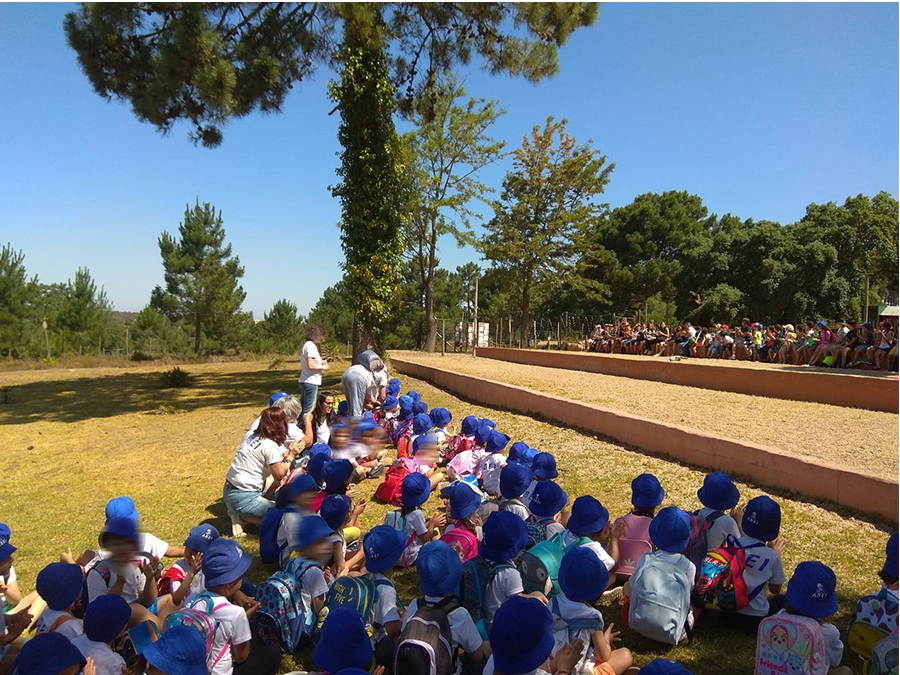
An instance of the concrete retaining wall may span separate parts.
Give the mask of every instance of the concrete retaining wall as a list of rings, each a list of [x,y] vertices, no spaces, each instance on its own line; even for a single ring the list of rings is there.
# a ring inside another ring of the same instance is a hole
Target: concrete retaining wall
[[[527,414],[537,414],[570,427],[587,430],[639,448],[650,454],[668,456],[676,460],[747,477],[760,485],[784,489],[815,499],[824,499],[865,513],[874,514],[897,523],[899,483],[834,465],[802,459],[765,446],[714,436],[692,429],[643,419],[589,404],[570,401],[507,384],[450,372],[395,358],[391,359],[391,365],[401,372],[420,379],[474,402]]]
[[[673,362],[656,358],[628,358],[615,355],[499,348],[479,348],[476,354],[480,357],[532,365],[577,370],[745,394],[834,405],[895,413],[900,412],[900,383],[896,378],[853,375],[811,371],[807,372],[788,371],[777,368],[750,368],[709,363],[694,359],[689,361]]]

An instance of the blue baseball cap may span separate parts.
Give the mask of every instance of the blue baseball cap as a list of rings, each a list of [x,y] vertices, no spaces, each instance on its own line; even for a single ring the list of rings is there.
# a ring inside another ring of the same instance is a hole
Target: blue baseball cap
[[[201,562],[201,568],[205,578],[207,588],[226,585],[242,578],[251,565],[252,559],[235,540],[220,537],[209,544]]]
[[[530,468],[523,464],[516,461],[509,462],[501,469],[499,482],[500,492],[501,496],[506,499],[514,499],[519,497],[523,494],[530,484],[532,479],[532,473]]]
[[[540,600],[516,595],[505,601],[495,613],[490,632],[490,643],[492,647],[495,670],[507,674],[515,675],[530,673],[544,663],[551,654],[554,644],[554,638],[552,630],[553,617],[547,608]]]
[[[350,499],[346,495],[340,494],[332,494],[324,499],[320,508],[319,514],[325,521],[332,530],[337,530],[342,527],[350,511],[351,505]]]
[[[392,410],[399,407],[399,401],[395,396],[391,394],[387,394],[382,404],[383,410]]]
[[[643,675],[693,675],[681,664],[667,659],[657,658],[645,666],[640,669]]]
[[[420,399],[416,399],[413,404],[413,413],[416,415],[425,414],[427,415],[429,408],[428,404],[424,401]]]
[[[388,386],[395,386],[400,387],[402,383],[400,379],[399,379],[395,377],[390,379],[388,382]]]
[[[14,664],[16,672],[20,675],[56,675],[76,664],[84,664],[86,660],[79,650],[72,644],[66,636],[58,632],[48,632],[39,634],[24,644]]]
[[[138,521],[130,517],[115,517],[108,520],[101,532],[100,538],[101,544],[106,536],[116,536],[128,539],[138,545]]]
[[[311,515],[301,519],[297,526],[296,533],[296,543],[295,550],[302,550],[320,539],[331,536],[334,531],[321,516],[315,515]]]
[[[501,452],[506,446],[510,440],[509,436],[493,430],[489,436],[485,444],[485,450],[490,453]]]
[[[556,482],[548,481],[539,482],[532,493],[529,509],[533,515],[544,518],[553,516],[562,511],[566,504],[567,500],[567,494]]]
[[[658,480],[654,475],[647,473],[642,473],[631,482],[632,492],[631,504],[640,508],[654,508],[662,503],[665,496],[665,491],[660,484]]]
[[[885,562],[882,571],[885,575],[896,578],[900,576],[898,573],[898,559],[900,559],[900,548],[898,548],[898,532],[896,531],[889,537],[886,548]]]
[[[10,543],[11,531],[7,524],[0,523],[0,561],[6,560],[8,558],[18,549]]]
[[[777,538],[780,530],[781,514],[779,505],[773,500],[767,496],[761,495],[750,500],[746,508],[742,518],[741,528],[746,535],[765,542],[772,541]]]
[[[816,325],[823,328],[827,328],[827,325],[825,321],[818,321]]]
[[[448,486],[448,496],[450,508],[450,517],[454,520],[458,520],[466,518],[476,512],[482,502],[481,495],[477,493],[466,482],[460,481]]]
[[[332,459],[327,455],[321,453],[310,458],[306,467],[307,474],[313,478],[317,484],[323,484],[323,479],[324,467]]]
[[[506,562],[515,558],[526,546],[528,542],[528,532],[525,522],[517,515],[509,511],[497,511],[490,514],[482,528],[482,539],[479,543],[479,554],[483,557],[494,562]]]
[[[183,545],[201,553],[205,552],[211,542],[220,537],[220,534],[215,527],[207,523],[203,523],[192,528]]]
[[[532,461],[532,471],[535,476],[544,479],[554,479],[558,477],[557,467],[555,458],[552,454],[544,452],[539,452],[534,457]]]
[[[427,433],[432,427],[432,422],[431,417],[425,412],[416,414],[413,419],[412,432],[415,435],[419,435]]]
[[[836,613],[838,609],[838,602],[836,594],[836,576],[831,568],[818,561],[807,561],[799,564],[788,582],[786,593],[786,598],[791,607],[802,615],[816,619],[824,619]]]
[[[443,428],[452,421],[452,414],[445,408],[433,408],[430,412],[430,416],[434,425],[434,426]]]
[[[416,507],[425,503],[430,496],[431,486],[430,480],[422,474],[418,473],[413,473],[406,476],[403,480],[401,486],[401,503],[407,507]]]
[[[490,436],[493,431],[494,427],[489,424],[487,420],[481,419],[474,432],[474,440],[478,446],[485,446]]]
[[[198,629],[190,626],[182,625],[167,629],[158,640],[146,647],[142,653],[150,665],[168,675],[204,675],[208,673],[206,642]]]
[[[519,459],[521,453],[525,451],[529,447],[526,443],[522,441],[517,441],[511,445],[508,454],[508,460],[515,461]]]
[[[278,392],[271,395],[268,402],[268,406],[271,407],[279,400],[287,397],[291,395],[285,392]]]
[[[444,597],[455,591],[462,577],[462,564],[458,552],[442,541],[438,540],[427,543],[419,550],[416,565],[420,587],[426,596]]]
[[[650,540],[656,548],[669,553],[679,553],[685,550],[690,542],[690,524],[686,513],[674,505],[660,510],[650,523],[649,530]]]
[[[569,519],[566,527],[573,533],[581,536],[585,536],[600,532],[605,528],[609,521],[609,512],[597,499],[589,495],[583,495],[574,501]]]
[[[345,607],[336,607],[329,612],[321,628],[319,640],[312,652],[312,659],[317,668],[329,673],[334,673],[349,667],[367,667],[372,660],[373,652],[372,644],[362,618],[356,610]]]
[[[461,434],[465,436],[473,436],[480,420],[476,417],[471,415],[464,418],[461,424]]]
[[[704,478],[702,487],[698,490],[697,495],[701,503],[706,507],[722,511],[729,510],[737,504],[740,498],[740,493],[733,480],[729,475],[720,471],[715,471]]]
[[[131,607],[123,597],[117,594],[109,594],[98,597],[87,605],[84,612],[83,623],[84,632],[90,641],[108,643],[116,639],[126,627],[131,617]]]
[[[535,458],[539,453],[539,450],[529,447],[519,451],[515,460],[514,460],[528,467],[533,474],[533,470],[532,466]]]
[[[560,564],[558,577],[559,585],[565,597],[574,602],[591,602],[601,597],[609,582],[609,572],[595,551],[585,546],[577,546],[572,548],[564,555]]]
[[[80,565],[61,562],[54,562],[43,568],[38,574],[36,580],[36,591],[52,611],[66,611],[81,594],[84,582],[84,573]]]
[[[438,437],[435,433],[427,432],[416,437],[412,444],[412,450],[411,454],[414,456],[418,454],[419,450],[427,445],[437,449],[439,442]]]
[[[124,496],[111,499],[107,504],[105,508],[105,516],[107,521],[113,518],[122,517],[130,518],[135,520],[139,520],[139,515],[133,500],[130,497]]]
[[[403,532],[387,525],[380,525],[371,529],[365,536],[363,540],[363,549],[365,556],[365,567],[369,572],[378,573],[391,569],[403,554],[406,543],[406,537]]]
[[[330,459],[324,466],[322,470],[322,478],[328,492],[337,492],[346,482],[353,472],[353,466],[349,459]]]

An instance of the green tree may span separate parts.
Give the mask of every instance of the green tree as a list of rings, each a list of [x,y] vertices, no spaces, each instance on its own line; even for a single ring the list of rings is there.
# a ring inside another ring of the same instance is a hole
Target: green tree
[[[24,254],[20,251],[14,251],[9,243],[0,250],[0,352],[12,357],[22,346],[27,321],[34,320],[34,302],[38,293],[38,282],[36,276],[28,280],[24,263]]]
[[[592,200],[603,192],[615,164],[606,164],[606,157],[591,147],[591,141],[581,145],[565,131],[566,119],[556,123],[550,116],[543,129],[535,125],[530,137],[525,136],[521,147],[514,152],[514,169],[504,177],[501,199],[493,204],[495,216],[487,225],[488,231],[481,244],[485,257],[500,266],[515,270],[521,285],[521,299],[520,346],[527,346],[531,291],[535,281],[555,279],[568,275],[574,270],[578,254],[585,249],[589,231],[596,224],[602,207]]]
[[[155,338],[161,341],[166,339],[168,335],[170,327],[168,318],[159,311],[152,305],[148,304],[139,313],[134,324],[135,334],[135,338],[146,337],[148,341],[148,353],[151,357],[153,353],[153,339]]]
[[[344,344],[351,340],[354,320],[354,315],[346,279],[342,279],[333,286],[326,288],[322,295],[310,312],[307,318],[309,322],[319,323],[326,329],[329,339]]]
[[[296,351],[301,340],[302,334],[303,319],[298,313],[297,306],[284,298],[276,302],[269,312],[265,313],[262,324],[266,332],[272,339],[277,350],[289,353]]]
[[[505,143],[496,141],[487,134],[488,129],[504,111],[498,108],[496,101],[470,99],[461,106],[455,101],[466,96],[463,88],[451,81],[446,93],[422,102],[412,118],[417,128],[402,139],[410,157],[409,179],[412,197],[406,232],[408,249],[418,270],[423,290],[426,331],[424,350],[430,352],[434,350],[437,329],[434,311],[434,277],[437,266],[438,237],[451,233],[460,246],[472,242],[470,221],[475,214],[468,205],[477,198],[486,201],[485,196],[493,191],[476,179],[477,171],[501,158]]]
[[[225,332],[236,319],[246,294],[238,282],[245,272],[237,256],[232,257],[232,246],[224,244],[225,236],[221,211],[217,212],[208,202],[201,206],[198,201],[193,208],[187,206],[183,221],[179,226],[179,239],[164,231],[158,241],[165,274],[165,289],[157,285],[151,296],[151,305],[174,322],[184,321],[194,329],[194,353],[200,353],[202,330]]]
[[[80,357],[83,352],[83,339],[85,331],[100,330],[103,324],[108,318],[111,306],[102,287],[98,290],[87,268],[79,268],[76,272],[74,282],[70,279],[66,286],[65,294],[58,321],[78,335],[78,353]]]

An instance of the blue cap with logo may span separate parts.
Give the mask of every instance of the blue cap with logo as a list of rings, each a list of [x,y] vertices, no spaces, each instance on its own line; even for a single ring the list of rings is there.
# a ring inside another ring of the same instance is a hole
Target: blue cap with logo
[[[196,526],[190,530],[189,534],[183,545],[201,553],[205,552],[211,542],[219,538],[220,534],[216,528],[209,524],[205,523]]]
[[[818,561],[805,561],[798,565],[788,583],[786,593],[786,598],[791,607],[802,615],[816,619],[824,619],[836,613],[838,609],[838,602],[836,594],[836,577],[831,568]]]
[[[201,568],[205,577],[207,588],[227,585],[242,578],[251,565],[252,559],[235,540],[220,537],[209,544],[202,560]]]
[[[745,534],[761,541],[767,542],[775,540],[779,535],[781,518],[780,506],[776,502],[767,496],[761,495],[750,500],[743,514],[741,528]]]
[[[544,518],[553,517],[565,507],[567,500],[567,493],[556,483],[550,480],[541,482],[536,485],[532,494],[529,509],[533,515]]]
[[[363,542],[363,549],[366,560],[365,565],[368,572],[379,573],[391,569],[397,562],[403,554],[406,544],[406,538],[404,533],[388,525],[380,525],[371,529],[365,536]]]

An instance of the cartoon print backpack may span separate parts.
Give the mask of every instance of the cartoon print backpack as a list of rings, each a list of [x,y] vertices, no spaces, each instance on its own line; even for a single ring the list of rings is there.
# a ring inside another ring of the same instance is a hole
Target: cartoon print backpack
[[[455,527],[448,530],[442,535],[441,540],[455,550],[463,563],[477,556],[478,552],[478,541],[475,535],[467,529],[462,527]]]
[[[316,616],[312,610],[308,610],[304,615],[300,613],[301,580],[304,573],[315,565],[295,557],[288,564],[285,570],[277,572],[257,586],[256,600],[261,604],[256,614],[258,634],[263,644],[278,644],[284,653],[293,653],[299,645],[300,639],[305,633],[313,637]]]
[[[394,439],[394,443],[398,451],[398,458],[402,458],[409,457],[411,449],[410,440],[412,432],[412,420],[410,420],[398,426],[396,430],[396,435]]]
[[[604,626],[602,618],[596,615],[588,617],[567,619],[561,619],[559,607],[559,596],[552,598],[549,607],[554,619],[551,628],[554,639],[554,645],[552,654],[556,654],[564,645],[570,644],[577,639],[581,639],[587,643],[584,653],[578,664],[572,669],[572,673],[579,673],[589,665],[588,660],[593,656],[593,641],[589,636],[585,641],[581,636],[581,631],[603,630]]]
[[[454,675],[456,659],[452,649],[452,639],[449,620],[449,614],[460,606],[455,597],[448,597],[435,604],[426,603],[424,598],[417,599],[417,612],[407,623],[400,636],[395,650],[394,675]]]
[[[215,618],[215,611],[230,604],[226,601],[216,604],[212,596],[208,593],[202,593],[185,605],[183,609],[172,612],[165,620],[165,630],[178,626],[190,626],[198,630],[204,639],[206,646],[208,669],[211,671],[232,646],[230,638],[217,654],[212,654],[212,647],[215,633],[219,626],[219,622]]]
[[[277,509],[272,509],[264,516],[259,528],[259,539],[260,559],[263,564],[269,564],[278,563],[281,559],[281,555],[287,544],[287,542],[279,546],[277,539],[277,535],[284,515],[287,509]]]
[[[380,626],[372,625],[369,621],[373,606],[377,599],[377,587],[385,584],[390,585],[389,581],[385,579],[374,581],[367,576],[360,577],[342,576],[334,580],[328,592],[322,609],[318,615],[317,631],[321,630],[322,625],[330,612],[339,607],[352,609],[362,618],[371,638]]]
[[[480,556],[477,556],[463,564],[463,573],[457,595],[460,600],[460,604],[468,611],[480,634],[485,641],[489,640],[489,627],[486,622],[482,610],[484,594],[494,577],[501,569],[508,568],[515,569],[513,565],[508,563],[494,563]]]
[[[526,545],[526,551],[547,539],[547,528],[551,523],[555,522],[553,518],[537,518],[531,515],[526,522],[528,534],[528,541]]]
[[[652,519],[647,517],[628,514],[621,518],[625,523],[625,530],[619,541],[619,565],[616,570],[616,574],[628,576],[633,574],[635,565],[640,557],[646,553],[650,553],[653,549],[649,537],[649,525]]]
[[[759,625],[757,641],[755,675],[826,675],[829,668],[825,647],[824,633],[818,621],[807,617],[789,614],[782,611],[762,620]]]
[[[754,589],[748,589],[744,583],[743,574],[746,564],[745,550],[766,545],[762,543],[756,543],[744,548],[736,545],[729,545],[710,552],[704,557],[701,567],[696,589],[700,606],[727,612],[735,612],[747,606],[765,587],[765,583]]]
[[[573,547],[588,543],[590,539],[582,536],[567,547],[562,547],[562,539],[563,533],[558,533],[548,540],[542,541],[523,552],[521,560],[521,570],[524,589],[528,592],[540,591],[549,599],[560,593],[560,588],[558,582],[559,569],[564,554]]]
[[[898,675],[900,672],[900,646],[898,646],[898,638],[896,630],[892,634],[878,642],[873,649],[872,652],[868,675]]]
[[[707,535],[710,528],[714,522],[726,514],[721,511],[715,511],[709,514],[704,518],[699,515],[699,511],[693,512],[686,512],[688,517],[690,532],[690,542],[686,548],[682,553],[694,564],[698,576],[704,559],[708,551],[708,540]]]
[[[631,629],[649,639],[669,644],[678,644],[688,627],[688,618],[691,611],[690,600],[693,580],[688,578],[690,561],[682,555],[675,564],[657,554],[651,554],[644,557],[643,563],[632,577],[628,616],[628,624]]]
[[[401,506],[401,488],[404,478],[415,470],[416,464],[414,459],[409,457],[401,457],[390,466],[385,473],[384,479],[373,494],[375,498],[395,506]]]
[[[387,513],[384,524],[391,526],[392,528],[401,532],[405,532],[406,523],[407,521],[406,517],[402,515],[402,509],[397,509]],[[414,532],[407,537],[403,557],[405,569],[409,569],[413,562],[410,547],[417,535]]]
[[[449,463],[456,456],[461,453],[474,449],[475,445],[475,440],[460,434],[458,434],[451,437],[448,441],[445,451],[445,461]]]
[[[876,644],[896,630],[898,626],[898,603],[896,597],[886,588],[882,588],[878,593],[867,595],[858,600],[856,611],[850,625],[848,639],[848,645],[852,651],[860,656],[865,660],[869,659]]]

